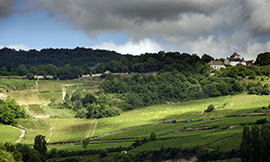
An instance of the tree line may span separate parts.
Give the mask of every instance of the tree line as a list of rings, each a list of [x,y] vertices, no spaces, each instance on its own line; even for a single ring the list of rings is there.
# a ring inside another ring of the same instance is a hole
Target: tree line
[[[43,49],[40,51],[33,50],[27,51],[17,51],[6,48],[0,49],[0,75],[4,76],[17,75],[22,76],[27,75],[27,79],[34,79],[34,75],[42,75],[46,79],[47,74],[53,76],[56,80],[57,78],[64,79],[72,79],[80,77],[81,75],[103,73],[108,70],[113,73],[144,73],[158,71],[162,71],[160,72],[177,70],[185,75],[185,73],[206,73],[207,75],[208,69],[204,66],[209,66],[207,63],[215,59],[209,55],[205,54],[200,58],[198,55],[185,53],[173,52],[167,52],[161,51],[157,53],[146,53],[138,56],[128,55],[122,55],[112,51],[87,49],[83,48],[67,49]],[[266,52],[258,55],[255,63],[262,66],[252,66],[248,68],[251,69],[251,75],[269,75],[270,73],[269,68],[262,68],[265,66],[270,64],[270,52]],[[250,70],[232,68],[228,67],[223,74],[232,77],[237,78],[237,76],[250,76]],[[224,58],[218,59],[224,61]],[[92,68],[95,65],[99,66]]]
[[[6,48],[0,49],[0,67],[6,66],[11,64],[17,67],[22,64],[29,68],[32,66],[52,64],[57,67],[61,67],[67,65],[65,64],[70,64],[72,67],[84,65],[85,64],[89,66],[93,66],[98,63],[106,63],[113,60],[118,60],[120,54],[114,51],[102,50],[94,50],[90,48],[82,48],[78,47],[74,49],[54,49],[50,48],[46,49],[43,49],[39,51],[35,50],[23,51],[24,50],[17,51],[13,49]]]

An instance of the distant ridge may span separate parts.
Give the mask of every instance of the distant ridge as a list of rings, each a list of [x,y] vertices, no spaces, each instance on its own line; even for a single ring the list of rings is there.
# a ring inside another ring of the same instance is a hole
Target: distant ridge
[[[43,65],[52,64],[58,67],[65,66],[63,65],[69,64],[72,66],[80,66],[85,64],[89,66],[93,66],[99,63],[107,63],[113,60],[117,60],[122,55],[114,51],[102,50],[94,50],[90,48],[82,48],[78,47],[74,49],[55,49],[51,48],[47,49],[43,49],[39,51],[35,50],[23,51],[17,51],[13,49],[6,48],[0,49],[0,67],[12,64],[17,67],[22,64],[29,68],[30,66]]]

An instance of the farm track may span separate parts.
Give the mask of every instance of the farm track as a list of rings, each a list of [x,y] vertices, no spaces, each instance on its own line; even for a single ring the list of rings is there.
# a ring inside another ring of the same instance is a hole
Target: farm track
[[[48,138],[47,143],[49,142],[51,137],[53,133],[53,127],[51,126],[50,130],[50,134]]]
[[[19,138],[15,143],[19,143],[23,141],[24,138],[26,133],[26,129],[20,126],[18,129],[21,129],[21,133],[22,132]]]
[[[94,121],[95,123],[92,133],[91,132],[90,136],[93,136],[95,132],[97,125],[98,121]]]
[[[86,137],[87,139],[89,137],[92,127],[92,123],[93,125],[94,120],[92,120],[90,126],[88,133]]]

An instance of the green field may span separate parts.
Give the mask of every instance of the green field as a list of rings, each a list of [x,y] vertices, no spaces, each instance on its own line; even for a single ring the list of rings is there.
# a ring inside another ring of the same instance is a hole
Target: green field
[[[218,147],[222,150],[238,149],[241,142],[241,136],[243,125],[250,124],[254,124],[257,120],[266,118],[270,121],[270,116],[267,116],[269,110],[260,110],[262,113],[253,113],[261,107],[269,105],[270,96],[258,96],[243,94],[232,96],[226,96],[178,103],[155,105],[135,110],[124,112],[119,116],[97,119],[80,119],[72,118],[72,114],[70,111],[70,118],[64,115],[58,118],[54,118],[46,119],[29,119],[19,120],[19,124],[23,127],[27,129],[27,134],[23,142],[26,143],[32,143],[35,136],[39,134],[45,135],[48,143],[75,142],[79,142],[83,139],[103,135],[108,133],[115,132],[114,134],[104,136],[104,137],[95,138],[89,143],[102,143],[102,147],[110,147],[112,141],[119,144],[123,143],[130,144],[137,139],[149,138],[149,136],[153,131],[157,136],[157,141],[147,143],[132,150],[134,152],[152,149],[158,149],[162,146],[169,147],[189,147],[202,146],[206,148],[214,149]],[[39,114],[43,112],[46,114],[60,113],[59,110],[68,114],[68,110],[64,109],[52,109],[46,106],[38,107],[36,104],[34,107]],[[217,111],[210,113],[203,113],[209,104],[214,104]],[[68,145],[62,147],[70,147],[71,150],[76,150],[82,146]],[[175,120],[179,123],[168,123],[169,120]],[[185,121],[192,118],[192,122],[188,123]],[[240,107],[238,110],[236,106]],[[243,100],[247,100],[245,103]]]
[[[75,112],[69,109],[55,109],[46,105],[54,99],[58,102],[62,102],[62,91],[72,95],[78,94],[83,95],[90,93],[95,94],[98,90],[98,82],[86,80],[56,81],[43,80],[39,80],[37,89],[31,89],[9,92],[8,95],[16,99],[21,104],[28,104],[28,108],[31,115],[50,115],[51,118],[43,119],[19,119],[19,125],[27,130],[23,143],[32,144],[36,135],[41,134],[45,136],[48,143],[53,145],[48,146],[49,150],[54,147],[58,150],[66,150],[70,151],[83,150],[82,145],[73,145],[80,143],[83,139],[95,137],[90,142],[87,149],[102,149],[121,146],[128,147],[132,145],[137,139],[142,140],[144,138],[148,139],[150,134],[154,132],[157,136],[157,141],[148,142],[129,151],[134,153],[149,150],[157,150],[163,147],[193,147],[200,146],[211,150],[219,148],[222,151],[229,151],[233,149],[239,149],[242,138],[242,130],[245,125],[252,126],[257,120],[265,118],[270,121],[269,109],[262,109],[262,107],[268,107],[270,103],[270,96],[249,95],[246,93],[235,95],[174,103],[154,105],[124,112],[119,116],[96,119],[82,119],[74,118]],[[7,136],[1,135],[2,142],[18,140],[21,133],[19,129],[12,127],[5,127],[4,130],[15,131],[11,136]],[[210,113],[204,112],[211,103],[215,106],[215,111]],[[186,122],[189,118],[193,122]]]
[[[121,142],[117,143],[89,143],[91,144],[87,145],[87,149],[85,150],[90,150],[94,149],[96,150],[100,149],[113,148],[113,147],[115,148],[120,146],[123,147],[127,147],[131,146],[133,142]],[[48,147],[48,151],[49,150],[53,148],[56,148],[58,150],[75,151],[84,149],[82,147],[82,145],[49,145]]]
[[[20,129],[13,127],[9,125],[4,125],[0,124],[0,143],[5,142],[16,142],[19,138],[22,132]]]
[[[35,81],[19,80],[17,81],[4,79],[0,79],[0,85],[6,86],[5,85],[5,84],[9,84],[13,86],[13,81],[15,85],[20,83],[21,84],[32,84],[36,86],[33,86],[38,88],[32,89],[28,89],[17,91],[10,91],[7,95],[15,99],[18,103],[23,104],[47,104],[51,103],[51,100],[54,99],[56,103],[61,102],[62,102],[63,98],[63,91],[66,90],[66,93],[71,95],[72,94],[80,94],[84,96],[88,93],[90,93],[94,94],[99,91],[97,87],[100,82],[92,80],[91,81],[85,80],[41,80]]]

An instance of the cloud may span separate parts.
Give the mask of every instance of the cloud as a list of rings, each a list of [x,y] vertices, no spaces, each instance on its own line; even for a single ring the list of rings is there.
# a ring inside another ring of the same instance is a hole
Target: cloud
[[[0,0],[0,19],[1,17],[5,17],[7,16],[11,13],[13,4],[13,0]]]
[[[11,44],[7,46],[0,45],[0,49],[5,48],[5,47],[8,48],[18,50],[16,51],[22,50],[27,51],[31,49],[25,45],[21,44]]]
[[[90,48],[97,49],[103,49],[115,51],[119,53],[126,54],[130,54],[139,55],[147,52],[149,53],[153,53],[158,52],[165,49],[164,48],[164,47],[155,41],[147,38],[139,41],[130,40],[124,44],[120,45],[118,45],[112,42],[103,42],[100,44],[95,45]]]
[[[210,0],[205,0],[201,1],[195,0],[117,0],[110,1],[104,0],[29,0],[28,10],[41,10],[57,20],[62,21],[70,25],[75,30],[80,30],[91,39],[95,39],[98,34],[105,32],[123,32],[132,37],[132,41],[137,42],[143,42],[148,38],[157,38],[169,44],[175,45],[176,49],[181,52],[195,52],[200,55],[204,53],[210,53],[215,56],[222,54],[227,56],[236,51],[250,57],[259,54],[251,52],[259,51],[259,46],[264,50],[268,50],[268,43],[270,35],[270,23],[269,19],[270,11],[270,1],[262,0],[228,0],[224,1]],[[113,42],[106,42],[100,45],[113,47]]]

